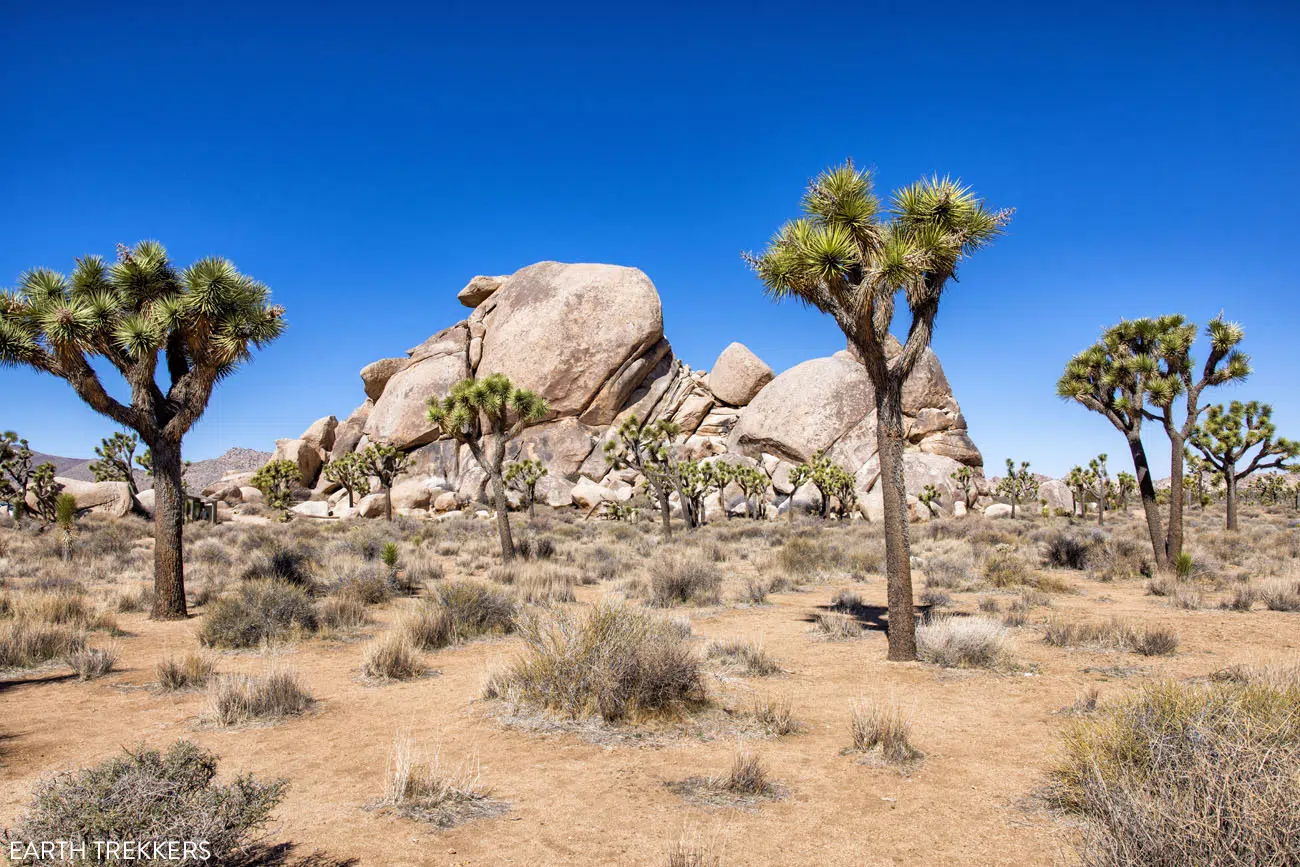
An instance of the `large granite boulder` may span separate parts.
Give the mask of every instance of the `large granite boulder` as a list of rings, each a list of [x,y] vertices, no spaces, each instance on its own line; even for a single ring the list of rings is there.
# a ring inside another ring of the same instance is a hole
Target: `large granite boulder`
[[[720,400],[734,406],[743,406],[749,403],[765,385],[774,379],[774,371],[744,345],[738,342],[733,342],[723,350],[708,375],[708,389]]]
[[[409,365],[410,359],[406,357],[394,357],[377,360],[361,369],[360,374],[367,397],[373,401],[379,399],[390,379],[396,374]]]
[[[304,439],[282,439],[276,441],[276,447],[272,461],[287,460],[297,465],[303,486],[310,488],[315,483],[322,466],[322,459],[320,453],[316,447]]]
[[[114,517],[123,517],[132,511],[136,504],[127,482],[121,481],[88,482],[57,476],[54,481],[61,486],[60,493],[70,494],[75,498],[78,510],[85,510]],[[35,497],[29,493],[27,502],[30,509],[36,507]]]
[[[468,363],[468,330],[465,323],[459,323],[435,335],[413,351],[409,365],[390,378],[365,422],[364,433],[372,441],[408,449],[431,442],[437,438],[437,430],[426,418],[427,399],[446,394],[454,384],[470,374]]]
[[[355,451],[364,434],[365,425],[374,406],[374,401],[369,398],[359,406],[342,422],[337,425],[334,436],[334,442],[330,452],[330,460],[336,460]]]
[[[496,292],[507,278],[503,276],[495,277],[480,275],[472,278],[469,282],[457,295],[458,300],[465,306],[471,308],[476,308]]]
[[[331,415],[317,420],[298,438],[317,448],[323,454],[329,454],[334,445],[338,426],[338,420],[335,416]]]
[[[603,397],[601,411],[583,419],[592,424],[609,424],[626,399],[656,365],[647,364],[639,379],[628,374],[644,354],[656,351],[664,335],[660,297],[648,277],[637,269],[610,265],[543,262],[522,269],[508,278],[492,298],[496,306],[486,319],[487,328],[477,375],[504,373],[518,385],[536,391],[549,401],[553,418],[584,414],[599,395]],[[603,396],[602,391],[612,380],[615,387]]]

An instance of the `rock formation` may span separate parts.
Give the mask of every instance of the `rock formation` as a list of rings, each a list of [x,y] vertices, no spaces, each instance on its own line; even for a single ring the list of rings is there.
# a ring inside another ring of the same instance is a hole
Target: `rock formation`
[[[548,419],[526,430],[512,445],[511,459],[538,458],[549,470],[538,488],[539,501],[555,507],[575,505],[585,508],[630,498],[637,477],[628,470],[610,471],[601,446],[628,416],[671,420],[681,427],[679,450],[683,458],[737,461],[762,468],[772,481],[772,514],[816,498],[810,487],[795,493],[789,485],[789,470],[821,449],[855,475],[861,513],[874,521],[881,511],[872,385],[860,362],[848,351],[806,361],[778,375],[743,344],[730,343],[709,372],[695,371],[675,356],[664,335],[661,302],[652,281],[638,269],[608,265],[541,262],[504,277],[476,277],[457,296],[473,312],[400,357],[380,359],[360,371],[365,400],[340,423],[333,415],[322,418],[296,439],[277,441],[276,457],[295,461],[317,504],[300,510],[303,514],[366,515],[383,513],[368,497],[349,511],[345,499],[317,482],[324,463],[377,441],[414,453],[411,469],[392,493],[396,511],[410,514],[446,511],[484,500],[485,478],[464,447],[439,438],[425,417],[426,400],[444,394],[459,379],[499,372],[546,397],[552,409]],[[927,483],[942,491],[941,509],[951,513],[955,498],[950,474],[962,465],[982,469],[982,461],[936,355],[928,351],[903,390],[907,428],[906,473],[911,499]]]

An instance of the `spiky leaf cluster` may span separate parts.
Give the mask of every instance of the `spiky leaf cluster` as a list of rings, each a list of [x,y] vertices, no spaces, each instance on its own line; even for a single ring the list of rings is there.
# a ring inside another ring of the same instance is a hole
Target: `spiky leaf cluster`
[[[922,490],[917,496],[918,501],[925,505],[931,516],[937,515],[938,511],[937,503],[941,500],[942,494],[933,484],[926,484]]]
[[[54,464],[46,462],[33,469],[29,485],[29,502],[34,504],[34,511],[45,524],[55,523],[57,516],[57,499],[64,486],[56,481]]]
[[[477,442],[486,434],[507,434],[511,438],[526,425],[542,420],[549,414],[549,407],[546,401],[534,392],[515,386],[505,374],[493,374],[480,379],[468,378],[457,382],[445,397],[428,399],[426,417],[443,435],[464,443]]]
[[[287,513],[292,503],[292,495],[295,488],[303,485],[298,465],[294,461],[284,460],[274,460],[267,463],[254,474],[250,481],[251,486],[260,491],[269,507]]]
[[[391,445],[374,443],[367,446],[359,455],[359,462],[362,470],[366,475],[378,478],[382,487],[386,489],[391,489],[396,479],[406,471],[412,456]]]
[[[370,493],[370,481],[365,459],[361,453],[351,452],[329,462],[324,468],[322,473],[326,480],[339,485],[348,492],[349,507],[353,506],[356,498],[364,497]]]
[[[1008,458],[1006,462],[1006,475],[999,481],[996,490],[999,495],[1007,497],[1011,502],[1013,508],[1022,502],[1033,499],[1037,496],[1039,482],[1030,471],[1030,465],[1028,461],[1021,462],[1018,468],[1012,459]]]
[[[968,508],[972,505],[972,495],[975,491],[975,474],[973,468],[967,466],[963,466],[950,474],[950,478],[962,493],[964,505]]]
[[[26,439],[19,438],[15,432],[7,431],[0,435],[0,501],[9,503],[11,514],[19,518],[26,512],[26,499],[33,472],[33,453]]]
[[[1188,442],[1201,453],[1206,462],[1221,473],[1232,473],[1235,479],[1242,479],[1261,469],[1292,469],[1286,461],[1300,457],[1300,443],[1276,436],[1276,429],[1271,419],[1272,409],[1270,405],[1252,401],[1246,403],[1234,400],[1226,410],[1222,405],[1209,406],[1204,421],[1192,432]],[[1250,455],[1244,466],[1237,465]],[[1251,449],[1258,449],[1251,455]]]
[[[116,432],[110,437],[104,438],[94,450],[99,459],[88,466],[97,481],[120,481],[128,484],[133,495],[138,493],[134,475],[135,452],[139,441],[137,436],[123,432]]]

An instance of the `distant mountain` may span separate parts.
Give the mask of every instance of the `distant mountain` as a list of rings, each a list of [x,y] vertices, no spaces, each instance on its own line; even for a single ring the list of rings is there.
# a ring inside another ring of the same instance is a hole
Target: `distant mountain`
[[[195,494],[227,473],[255,471],[271,459],[273,453],[241,448],[233,448],[216,458],[194,462],[186,476],[187,488]],[[33,452],[33,466],[48,462],[54,464],[56,476],[85,481],[94,481],[94,475],[89,466],[93,459],[63,457]],[[143,491],[152,487],[151,480],[142,472],[136,472],[137,486]]]

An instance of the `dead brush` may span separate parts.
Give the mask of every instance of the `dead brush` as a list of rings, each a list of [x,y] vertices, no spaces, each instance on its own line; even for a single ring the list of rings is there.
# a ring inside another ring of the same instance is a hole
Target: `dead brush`
[[[7,619],[0,622],[0,668],[31,668],[45,664],[69,655],[85,646],[86,638],[84,630],[65,625],[34,622],[23,619]]]
[[[814,629],[828,640],[848,640],[862,637],[864,631],[860,623],[851,615],[831,611],[829,612],[817,612],[813,617]]]
[[[1249,585],[1235,587],[1231,595],[1220,603],[1221,609],[1241,612],[1249,612],[1259,597],[1258,589]]]
[[[749,713],[767,736],[780,737],[804,731],[804,725],[794,717],[792,699],[787,695],[779,696],[759,696],[754,698]]]
[[[1068,621],[1057,617],[1049,619],[1045,632],[1045,640],[1048,644],[1059,647],[1089,647],[1129,651],[1149,656],[1171,654],[1177,650],[1179,640],[1176,632],[1164,626],[1138,626],[1129,621],[1117,617],[1103,622]]]
[[[118,656],[118,651],[115,643],[102,647],[82,646],[69,652],[65,660],[80,681],[87,681],[99,678],[110,673],[113,669]]]
[[[210,718],[215,725],[225,727],[260,721],[270,721],[303,714],[315,701],[295,672],[285,669],[271,671],[263,677],[238,674],[216,676],[210,681],[208,694]]]
[[[665,851],[662,863],[667,867],[723,867],[724,847],[713,837],[707,837],[698,830],[692,833],[683,828],[682,835]]]
[[[911,723],[893,700],[883,702],[873,698],[862,698],[850,704],[850,728],[852,740],[852,750],[859,753],[876,753],[884,763],[903,765],[920,759],[925,755],[911,743]]]
[[[1269,611],[1288,612],[1295,612],[1300,611],[1300,582],[1283,580],[1273,580],[1264,583],[1259,590],[1259,596]]]
[[[406,633],[399,631],[381,637],[367,646],[363,654],[362,675],[370,680],[383,681],[408,680],[421,677],[427,670],[410,638]]]
[[[483,786],[477,759],[470,759],[454,766],[443,760],[440,746],[427,758],[417,754],[410,732],[398,732],[387,765],[383,794],[374,806],[408,818],[424,821],[445,828],[476,818],[499,814],[509,808],[505,803],[492,799],[489,791]]]
[[[577,579],[576,573],[570,568],[553,564],[531,564],[522,573],[516,583],[516,590],[522,602],[529,604],[545,605],[559,603],[568,603],[576,601],[574,589]]]
[[[783,669],[778,661],[767,652],[761,643],[743,639],[730,639],[730,640],[711,642],[705,649],[706,658],[717,661],[722,665],[732,671],[749,676],[769,676],[782,673]]]
[[[215,665],[211,658],[195,650],[190,650],[183,658],[168,657],[158,662],[155,667],[155,673],[160,689],[171,692],[202,688],[206,686],[214,671]]]
[[[946,667],[1008,669],[1015,667],[1012,641],[1005,626],[997,620],[981,616],[962,617],[946,616],[933,618],[916,629],[917,658]]]
[[[317,606],[319,623],[321,630],[336,633],[345,633],[360,629],[372,622],[365,602],[349,597],[323,599]]]
[[[650,605],[657,607],[669,607],[681,604],[700,606],[715,605],[721,602],[722,577],[715,564],[697,556],[670,555],[661,557],[651,562],[648,569],[650,582]]]
[[[775,788],[759,756],[741,741],[734,752],[731,766],[726,776],[711,778],[711,787],[742,797],[759,797],[772,794]]]
[[[455,634],[451,616],[445,607],[434,602],[426,602],[418,607],[399,622],[398,628],[407,638],[413,647],[422,651],[437,650],[448,646],[455,641]]]

